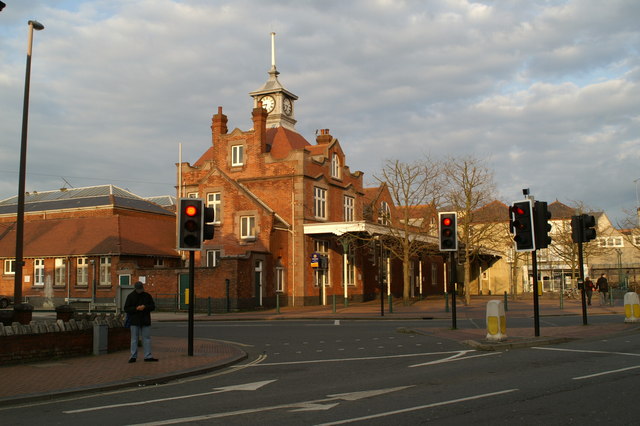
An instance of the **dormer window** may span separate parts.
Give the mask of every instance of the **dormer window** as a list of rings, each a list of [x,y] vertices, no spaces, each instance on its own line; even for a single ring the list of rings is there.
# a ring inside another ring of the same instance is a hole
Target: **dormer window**
[[[390,215],[391,215],[390,208],[387,202],[383,201],[380,204],[380,208],[378,214],[378,223],[384,225],[389,225],[391,224]]]
[[[340,167],[340,160],[338,155],[334,153],[332,157],[331,166],[331,176],[334,178],[340,179],[341,178]]]
[[[242,166],[244,163],[244,146],[242,145],[235,145],[231,147],[232,160],[231,163],[232,168],[233,167],[238,166]]]

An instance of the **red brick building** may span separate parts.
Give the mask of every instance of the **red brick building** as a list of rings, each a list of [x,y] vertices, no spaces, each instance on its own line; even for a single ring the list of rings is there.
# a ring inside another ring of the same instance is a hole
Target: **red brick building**
[[[35,306],[52,308],[71,300],[91,301],[95,303],[112,304],[117,302],[120,288],[126,287],[155,269],[174,271],[182,265],[175,248],[175,213],[122,189],[109,185],[94,187],[69,189],[27,194],[25,198],[24,256],[22,292],[25,299]],[[14,291],[17,196],[0,202],[0,259],[3,268],[0,280],[0,294],[13,295]]]
[[[386,228],[398,220],[387,187],[363,188],[363,172],[349,170],[341,143],[325,129],[319,131],[313,145],[295,130],[295,103],[298,98],[281,85],[274,65],[264,86],[250,94],[253,99],[252,128],[246,132],[236,128],[230,132],[221,106],[212,118],[211,145],[193,165],[186,163],[178,165],[181,187],[177,196],[202,198],[215,212],[215,236],[196,257],[197,268],[222,267],[231,261],[245,260],[249,270],[227,270],[228,277],[218,276],[211,285],[221,288],[228,279],[237,299],[237,308],[274,306],[276,295],[280,295],[280,303],[289,305],[326,304],[334,294],[342,304],[344,298],[359,301],[371,299],[379,295],[381,276],[386,284],[384,291],[397,297],[402,295],[402,267],[385,251],[380,252],[374,237],[387,234]],[[425,256],[411,265],[412,295],[443,293],[443,269],[441,256]],[[202,290],[196,289],[198,297],[204,297]]]

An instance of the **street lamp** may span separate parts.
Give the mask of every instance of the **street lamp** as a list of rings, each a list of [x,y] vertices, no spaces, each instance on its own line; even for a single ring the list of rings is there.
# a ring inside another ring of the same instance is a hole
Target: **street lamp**
[[[14,285],[14,304],[22,304],[22,285],[23,259],[24,214],[26,169],[27,135],[28,123],[29,94],[30,82],[31,61],[33,30],[41,30],[45,28],[40,22],[33,20],[28,21],[29,29],[28,44],[26,66],[22,128],[20,159],[19,175],[18,196],[17,216],[16,223],[16,251]]]

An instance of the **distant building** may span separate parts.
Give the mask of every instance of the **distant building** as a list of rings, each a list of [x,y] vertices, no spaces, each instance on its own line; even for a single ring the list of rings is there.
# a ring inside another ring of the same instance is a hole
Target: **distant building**
[[[181,261],[175,249],[175,213],[113,185],[27,193],[25,200],[24,257],[22,290],[24,298],[35,306],[54,306],[73,300],[92,301],[96,303],[117,303],[119,288],[129,286],[143,275],[139,271],[180,267]],[[0,294],[13,294],[14,290],[17,196],[0,201],[0,258],[3,268],[0,284]]]

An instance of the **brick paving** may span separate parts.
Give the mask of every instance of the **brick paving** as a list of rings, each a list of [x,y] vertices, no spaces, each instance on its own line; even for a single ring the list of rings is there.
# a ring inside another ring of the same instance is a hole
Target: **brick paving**
[[[507,341],[486,346],[485,312],[487,302],[494,299],[505,300],[501,297],[474,296],[471,304],[466,307],[460,297],[456,306],[459,329],[453,331],[450,327],[430,326],[429,319],[451,319],[451,312],[446,310],[444,298],[433,296],[406,306],[401,302],[394,302],[393,313],[389,313],[385,299],[385,316],[380,316],[380,302],[350,303],[348,307],[337,304],[334,312],[332,304],[325,306],[283,307],[278,313],[275,309],[236,313],[195,314],[196,321],[264,320],[309,319],[335,321],[344,320],[372,319],[389,320],[412,319],[425,320],[424,324],[412,330],[416,332],[467,343],[476,343],[478,349],[498,350],[513,347],[546,344],[573,339],[602,338],[616,334],[640,331],[640,324],[625,324],[622,300],[616,300],[614,306],[600,306],[597,302],[588,307],[588,316],[608,314],[620,316],[609,323],[583,326],[580,300],[565,300],[562,310],[558,299],[546,295],[540,299],[541,337],[534,337],[534,328],[509,328],[509,318],[533,318],[532,296],[507,300]],[[52,361],[0,367],[0,376],[5,384],[12,385],[0,387],[0,406],[46,398],[53,396],[163,382],[172,379],[220,368],[245,358],[246,354],[238,348],[224,342],[200,339],[194,339],[194,357],[187,356],[187,338],[153,337],[153,355],[161,360],[156,363],[128,363],[128,350],[104,355],[50,360]],[[154,321],[187,321],[187,313],[154,312]],[[573,316],[576,324],[562,327],[554,326],[552,316]],[[56,314],[35,312],[34,319],[49,318]]]

